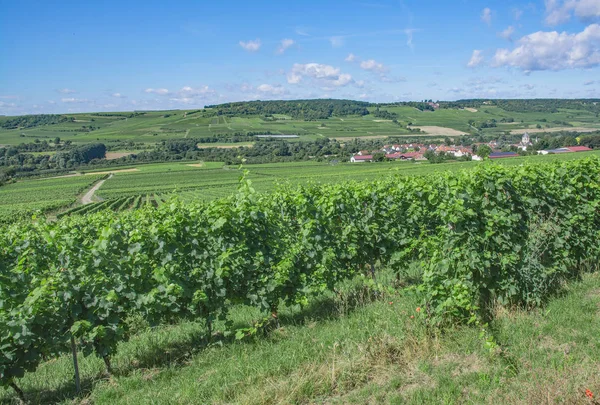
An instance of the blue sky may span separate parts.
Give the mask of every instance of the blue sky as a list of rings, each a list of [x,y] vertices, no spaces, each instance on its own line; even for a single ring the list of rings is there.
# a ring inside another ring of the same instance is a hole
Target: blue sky
[[[104,1],[100,2],[0,0],[0,49],[0,114],[128,110],[139,109],[197,108],[208,104],[251,99],[346,98],[380,102],[429,99],[449,100],[468,98],[600,97],[600,0],[542,0],[527,2],[504,0],[419,0],[249,1]]]

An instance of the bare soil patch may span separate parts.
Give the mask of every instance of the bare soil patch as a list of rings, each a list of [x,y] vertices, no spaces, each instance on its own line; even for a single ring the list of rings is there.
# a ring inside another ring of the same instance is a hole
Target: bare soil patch
[[[464,108],[464,110],[475,113],[476,112],[478,112],[478,110],[474,108]]]
[[[61,178],[67,178],[80,176],[83,174],[77,173],[72,173],[74,174],[70,174],[61,176],[57,176],[41,178],[40,180],[56,179]]]
[[[329,138],[335,140],[349,141],[353,139],[383,139],[388,137],[389,136],[377,135],[373,135],[371,136],[366,136],[346,137],[335,137]],[[399,135],[402,136],[404,135]]]
[[[510,134],[524,134],[525,132],[530,133],[545,133],[565,131],[572,132],[583,132],[581,133],[600,131],[600,128],[580,127],[554,127],[556,128],[528,129],[520,129],[512,130]]]
[[[204,166],[204,163],[198,163],[194,164],[188,164],[185,166],[194,167],[200,168]]]
[[[392,122],[392,120],[378,119],[377,120],[373,120],[373,122],[379,122],[377,123],[384,122]]]
[[[225,145],[220,145],[202,144],[198,144],[197,147],[201,149],[204,148],[212,148],[225,149],[229,149],[241,147],[253,147],[253,143],[235,143],[237,144]]]
[[[110,174],[117,173],[132,172],[136,172],[140,170],[136,168],[131,168],[133,169],[129,169],[115,170],[111,171],[95,172],[85,173],[85,175],[97,175]]]
[[[134,154],[131,152],[107,152],[106,155],[106,160],[114,160],[123,157],[128,156]]]
[[[465,135],[465,132],[455,130],[455,129],[437,126],[412,126],[411,129],[419,129],[424,132],[430,135],[449,136],[456,136]]]

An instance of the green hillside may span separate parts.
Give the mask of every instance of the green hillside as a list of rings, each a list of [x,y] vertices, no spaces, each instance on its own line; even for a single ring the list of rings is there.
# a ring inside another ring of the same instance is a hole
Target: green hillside
[[[214,106],[200,110],[150,111],[67,114],[26,122],[22,119],[15,121],[15,117],[0,117],[0,145],[7,145],[31,142],[36,139],[49,141],[57,137],[79,143],[102,141],[106,143],[121,141],[153,143],[168,139],[189,138],[220,138],[226,143],[234,134],[243,135],[264,133],[300,135],[300,140],[312,140],[323,137],[335,138],[409,136],[416,134],[407,129],[407,125],[438,128],[425,128],[421,134],[433,136],[457,135],[456,131],[469,134],[498,134],[511,131],[528,130],[538,131],[563,129],[577,131],[600,130],[599,107],[595,100],[548,100],[541,102],[530,100],[503,100],[487,101],[481,100],[447,103],[440,103],[440,109],[426,109],[427,104],[417,103],[375,104],[342,100],[301,100],[288,101],[233,103]],[[392,114],[377,113],[378,109]]]

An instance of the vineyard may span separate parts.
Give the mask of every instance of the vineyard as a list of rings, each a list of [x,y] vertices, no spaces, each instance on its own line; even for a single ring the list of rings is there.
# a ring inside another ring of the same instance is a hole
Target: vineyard
[[[31,180],[19,182],[0,187],[0,223],[13,222],[16,220],[30,217],[37,211],[45,212],[58,209],[75,203],[80,193],[81,193],[103,177],[98,175],[96,176],[81,176],[62,178]]]
[[[305,305],[312,296],[335,289],[340,282],[362,275],[376,283],[379,268],[390,268],[400,279],[415,262],[423,269],[423,278],[416,290],[423,301],[425,319],[430,328],[459,323],[486,325],[493,315],[491,308],[497,304],[530,308],[540,305],[567,281],[595,268],[600,255],[600,160],[592,158],[573,162],[505,167],[487,164],[470,171],[433,176],[386,178],[378,181],[285,187],[267,196],[255,192],[247,178],[242,181],[237,195],[209,202],[186,203],[174,198],[157,207],[129,197],[117,200],[121,206],[140,204],[140,209],[116,213],[106,210],[95,214],[67,216],[54,223],[28,222],[0,228],[0,382],[25,398],[17,382],[27,372],[34,372],[42,362],[72,351],[77,370],[77,350],[103,358],[110,374],[112,357],[120,344],[131,337],[131,317],[140,317],[153,326],[185,319],[204,322],[207,339],[212,339],[216,320],[226,321],[233,305],[251,306],[278,322],[278,310],[285,305]],[[237,330],[239,340],[253,331]]]

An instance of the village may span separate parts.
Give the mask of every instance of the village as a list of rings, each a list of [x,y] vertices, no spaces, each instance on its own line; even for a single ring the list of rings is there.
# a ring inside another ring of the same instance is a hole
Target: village
[[[355,163],[389,160],[388,161],[402,160],[421,161],[430,160],[431,157],[444,157],[450,160],[456,159],[463,160],[471,160],[480,161],[486,158],[493,159],[498,159],[511,158],[520,156],[519,152],[533,151],[533,144],[529,134],[525,133],[520,142],[509,146],[510,150],[500,149],[497,141],[491,141],[487,143],[476,143],[471,146],[459,146],[455,145],[414,143],[402,144],[384,145],[381,149],[373,151],[363,150],[351,157],[350,162]],[[539,150],[536,153],[542,155],[583,152],[593,150],[585,146],[569,146],[555,149]]]

